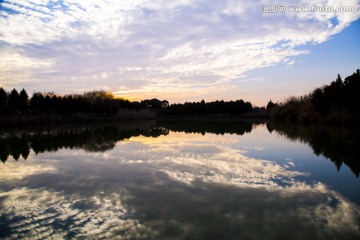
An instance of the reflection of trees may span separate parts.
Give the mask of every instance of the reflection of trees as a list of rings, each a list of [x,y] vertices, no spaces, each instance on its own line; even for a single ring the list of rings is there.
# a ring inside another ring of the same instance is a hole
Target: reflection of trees
[[[17,132],[7,132],[0,134],[0,158],[3,163],[11,156],[17,161],[21,156],[25,159],[27,159],[31,148],[35,153],[54,152],[62,148],[77,149],[83,149],[92,152],[103,152],[114,148],[116,143],[116,142],[128,139],[132,137],[141,135],[155,137],[168,134],[168,129],[148,126],[144,128],[138,127],[131,127],[127,128],[122,126],[110,125],[105,125],[101,126],[70,127],[63,127],[48,129],[40,129],[31,131]]]
[[[332,161],[336,166],[338,171],[344,162],[347,165],[357,177],[359,177],[360,169],[360,162],[357,161],[360,147],[360,129],[354,127],[350,128],[344,127],[333,127],[317,125],[318,126],[297,126],[283,125],[275,123],[267,124],[269,131],[275,130],[279,133],[293,140],[299,140],[308,144],[311,146],[315,154],[319,155],[321,154]]]
[[[11,156],[17,161],[20,157],[21,155],[26,160],[30,152],[28,140],[24,134],[21,135],[10,135],[9,137],[5,137],[5,139],[3,135],[0,135],[0,161],[5,162],[9,156]]]
[[[162,125],[172,131],[178,132],[195,133],[199,133],[203,134],[208,133],[220,134],[222,135],[227,133],[234,134],[242,135],[246,133],[250,133],[252,130],[252,128],[255,123],[251,122],[227,121],[171,121],[169,122],[164,122]]]
[[[113,125],[92,125],[77,127],[70,127],[66,126],[53,128],[42,129],[38,129],[27,131],[14,131],[0,133],[0,158],[3,163],[11,156],[17,161],[20,157],[27,159],[31,149],[37,154],[47,152],[55,152],[63,148],[76,149],[81,149],[92,152],[104,152],[115,147],[116,142],[125,140],[135,136],[156,137],[169,134],[169,130],[174,131],[190,133],[199,133],[203,134],[208,133],[223,134],[228,133],[241,135],[251,132],[254,123],[248,122],[241,122],[219,121],[215,122],[205,121],[186,121],[176,122],[171,121],[169,122],[163,122],[154,128],[155,123],[150,124],[143,124],[135,126]]]

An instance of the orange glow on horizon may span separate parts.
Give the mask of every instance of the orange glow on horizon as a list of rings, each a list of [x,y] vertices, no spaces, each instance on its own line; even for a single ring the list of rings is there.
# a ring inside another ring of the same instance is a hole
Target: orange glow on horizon
[[[227,101],[234,101],[242,99],[247,102],[251,102],[252,106],[262,107],[267,105],[267,103],[271,100],[274,102],[280,101],[281,97],[268,99],[268,97],[262,96],[248,96],[238,97],[229,95],[227,98],[220,98],[217,96],[200,96],[188,95],[181,93],[162,94],[156,93],[134,93],[134,95],[126,94],[121,94],[114,92],[112,93],[116,98],[130,100],[128,101],[135,102],[135,101],[139,102],[146,99],[151,99],[156,98],[160,100],[167,100],[171,104],[183,103],[188,102],[199,102],[205,99],[205,102],[220,101],[222,100]]]

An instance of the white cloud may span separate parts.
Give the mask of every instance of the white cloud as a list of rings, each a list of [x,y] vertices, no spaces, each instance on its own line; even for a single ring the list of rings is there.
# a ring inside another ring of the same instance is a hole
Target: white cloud
[[[13,48],[7,48],[3,47],[2,49],[0,61],[0,67],[1,71],[0,78],[1,85],[4,84],[6,85],[11,84],[17,84],[21,86],[27,80],[31,80],[33,72],[41,73],[45,69],[52,65],[51,59],[45,62],[38,58],[31,57],[25,56],[20,52]],[[16,76],[15,78],[11,78],[11,76]]]
[[[0,32],[1,50],[10,45],[14,49],[12,54],[18,58],[30,59],[46,64],[40,68],[31,68],[26,75],[18,71],[0,70],[2,77],[6,75],[7,81],[1,79],[1,84],[10,87],[22,86],[21,81],[26,81],[30,88],[33,81],[41,81],[43,88],[65,92],[106,88],[128,94],[145,94],[171,92],[196,94],[200,92],[211,92],[212,88],[223,89],[235,87],[229,81],[236,78],[246,71],[276,64],[297,55],[309,53],[305,50],[296,50],[297,46],[308,43],[317,43],[325,41],[331,36],[341,31],[360,16],[357,0],[348,1],[346,5],[355,7],[355,12],[297,13],[269,14],[263,13],[259,2],[229,0],[225,1],[184,0],[180,1],[152,1],[148,0],[126,1],[109,0],[96,2],[83,0],[47,1],[6,0],[2,4],[1,27]],[[339,6],[341,2],[336,0],[316,1],[323,5]],[[315,5],[314,1],[292,1],[293,5]],[[1,51],[1,59],[8,56],[8,52]],[[217,76],[213,79],[201,80],[208,76]],[[132,82],[143,82],[139,86]]]

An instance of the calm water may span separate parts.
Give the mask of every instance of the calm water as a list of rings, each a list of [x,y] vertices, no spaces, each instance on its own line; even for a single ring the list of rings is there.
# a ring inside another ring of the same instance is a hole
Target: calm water
[[[293,128],[268,124],[232,122],[174,122],[168,123],[141,122],[112,125],[68,126],[64,127],[0,131],[0,157],[4,164],[0,164],[0,239],[34,239],[58,238],[95,239],[272,239],[360,239],[360,181],[358,176],[360,168],[358,153],[360,147],[359,130],[352,128],[332,128],[319,126],[311,128]]]

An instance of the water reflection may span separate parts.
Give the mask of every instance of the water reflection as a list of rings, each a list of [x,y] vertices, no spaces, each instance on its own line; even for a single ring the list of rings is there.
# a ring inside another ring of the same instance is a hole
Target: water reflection
[[[95,239],[240,239],[357,239],[360,235],[359,223],[360,207],[323,182],[306,182],[301,179],[310,177],[310,173],[295,169],[296,162],[289,162],[286,166],[270,160],[247,157],[240,145],[245,145],[244,138],[261,133],[260,137],[273,141],[276,136],[268,134],[264,126],[250,123],[203,123],[198,131],[190,121],[189,127],[183,123],[153,123],[126,126],[112,125],[100,125],[75,128],[52,130],[55,134],[51,139],[50,130],[3,132],[3,139],[10,149],[8,137],[16,135],[18,140],[27,139],[28,150],[27,161],[8,161],[0,166],[0,238],[18,239],[27,237],[33,239],[60,238]],[[34,139],[45,139],[47,146],[42,152],[36,152],[33,147]],[[82,140],[81,144],[68,143],[64,140],[69,132],[75,132],[74,137]],[[105,151],[101,140],[110,143]],[[222,130],[216,130],[216,124],[221,125]],[[94,141],[98,147],[92,147]]]
[[[113,149],[117,142],[129,139],[138,136],[157,137],[163,135],[167,135],[169,131],[191,133],[200,133],[204,135],[208,133],[223,135],[227,133],[241,135],[251,132],[254,127],[263,122],[242,122],[180,121],[182,122],[173,121],[158,123],[154,121],[145,121],[143,122],[128,122],[120,124],[90,125],[80,127],[74,126],[44,128],[40,128],[28,130],[14,130],[0,131],[0,160],[5,163],[10,156],[17,161],[21,157],[26,160],[27,159],[31,149],[37,154],[46,152],[50,152],[65,148],[76,149],[82,149],[92,152],[104,152]],[[266,123],[269,132],[275,131],[292,140],[298,140],[306,143],[311,147],[316,155],[323,155],[334,163],[338,171],[343,164],[347,165],[358,178],[360,171],[360,163],[357,159],[357,152],[360,147],[360,129],[355,127],[348,128],[344,127],[314,126],[292,126],[273,123]]]
[[[81,149],[92,152],[104,152],[115,147],[116,142],[125,140],[136,136],[157,137],[161,135],[167,135],[170,130],[174,131],[192,133],[210,133],[223,134],[228,133],[241,135],[251,132],[253,123],[247,122],[228,122],[225,124],[217,122],[165,122],[157,126],[155,121],[146,121],[144,122],[127,122],[119,124],[94,125],[78,126],[65,126],[45,128],[37,128],[29,130],[7,130],[0,132],[0,160],[5,163],[10,156],[17,161],[21,157],[26,160],[29,154],[31,149],[37,154],[47,152],[57,151],[62,148]]]
[[[360,145],[360,129],[357,127],[347,127],[333,126],[331,127],[323,125],[309,126],[294,126],[272,123],[268,123],[267,127],[270,132],[274,130],[290,139],[304,142],[311,147],[316,155],[323,155],[334,163],[338,172],[343,164],[347,165],[357,177],[359,177],[360,169],[360,163],[358,160]]]
[[[113,149],[118,141],[126,140],[132,137],[141,135],[151,137],[155,137],[168,134],[168,130],[161,127],[155,127],[156,122],[146,121],[148,122],[132,122],[134,123],[125,122],[125,124],[117,125],[89,125],[78,127],[80,126],[65,126],[46,128],[39,128],[28,130],[9,130],[3,131],[0,135],[0,158],[2,162],[6,162],[9,157],[13,157],[17,161],[21,155],[23,159],[27,159],[31,149],[37,154],[47,152],[53,152],[64,148],[75,149],[83,149],[90,152],[104,152]]]
[[[212,133],[220,135],[223,135],[227,133],[232,134],[242,135],[246,133],[250,133],[253,127],[260,124],[265,123],[262,121],[253,122],[237,121],[170,121],[166,122],[162,122],[161,125],[168,129],[172,131],[178,132],[195,133],[201,133],[203,136],[207,133]]]
[[[110,182],[113,188],[102,188],[100,192],[90,190],[86,195],[36,189],[36,190],[24,188],[9,192],[6,197],[2,196],[2,228],[9,233],[10,238],[17,239],[27,236],[33,239],[56,238],[95,238],[100,239],[121,237],[128,239],[237,239],[241,236],[247,239],[354,239],[359,236],[358,222],[359,208],[345,199],[340,195],[328,189],[324,185],[306,186],[289,189],[269,191],[257,188],[240,188],[232,186],[197,182],[190,185],[177,182],[167,178],[164,174],[152,174],[136,171],[131,174],[145,174],[145,185],[124,177],[116,177],[112,180],[119,180],[123,188],[119,188],[119,183]],[[79,177],[78,181],[85,180]]]

